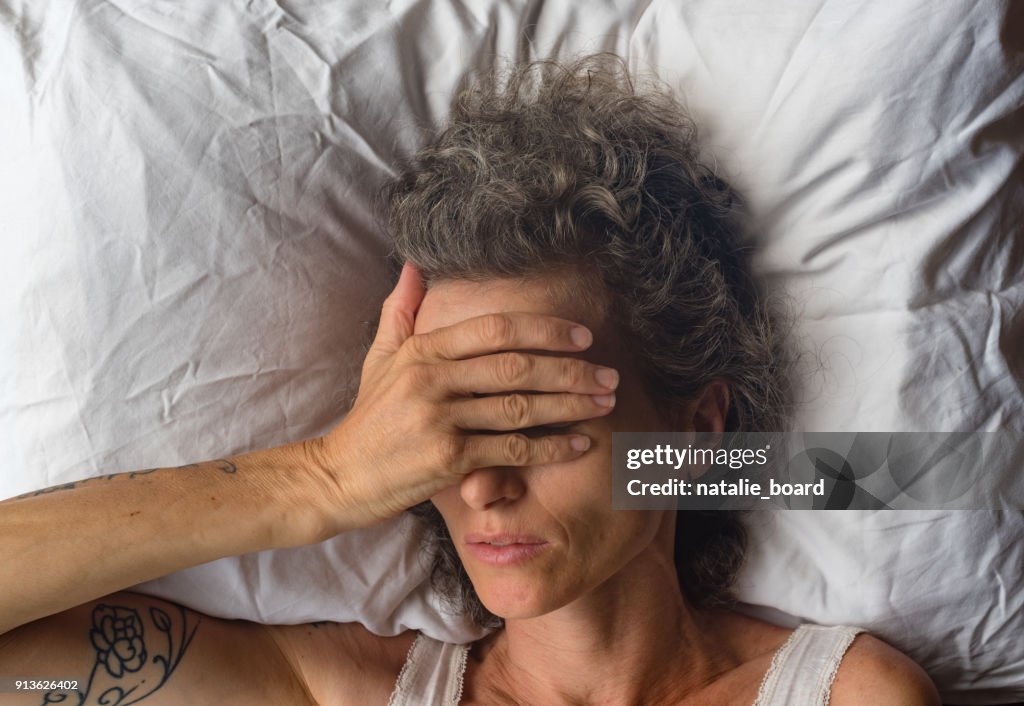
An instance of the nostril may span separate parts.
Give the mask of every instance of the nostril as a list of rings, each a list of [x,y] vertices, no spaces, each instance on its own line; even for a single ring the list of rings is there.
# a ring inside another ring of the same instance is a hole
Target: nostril
[[[522,496],[525,487],[518,468],[490,467],[472,471],[463,478],[460,485],[460,494],[464,502],[471,507],[479,510],[486,509],[498,502],[514,500]]]

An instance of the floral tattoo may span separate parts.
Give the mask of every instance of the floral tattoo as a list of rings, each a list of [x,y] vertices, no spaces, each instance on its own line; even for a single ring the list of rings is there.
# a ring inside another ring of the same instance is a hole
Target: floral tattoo
[[[103,605],[95,607],[93,614],[93,627],[90,632],[91,641],[98,654],[97,663],[105,666],[108,673],[114,677],[121,677],[125,671],[136,672],[143,666],[147,655],[143,638],[143,627],[137,611],[133,609]]]
[[[42,704],[66,704],[70,706],[127,706],[137,703],[161,688],[180,663],[197,630],[199,620],[197,615],[178,605],[161,601],[167,610],[152,604],[147,610],[148,626],[138,610],[125,606],[99,604],[93,610],[89,638],[96,652],[96,658],[92,672],[84,689],[56,690],[45,693]]]

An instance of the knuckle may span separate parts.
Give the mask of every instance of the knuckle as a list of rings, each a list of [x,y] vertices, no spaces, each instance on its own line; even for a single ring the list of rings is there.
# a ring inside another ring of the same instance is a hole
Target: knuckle
[[[575,387],[582,384],[586,375],[587,367],[583,360],[572,358],[564,359],[562,374],[563,380],[568,386]]]
[[[443,401],[421,405],[418,410],[418,416],[424,433],[436,433],[440,431],[446,434],[455,427],[454,421],[456,417],[453,405]]]
[[[490,343],[499,347],[508,345],[513,342],[514,332],[514,325],[510,316],[500,314],[491,314],[483,317],[480,324],[484,338]]]
[[[436,377],[435,372],[430,365],[423,364],[412,364],[407,367],[405,377],[406,383],[410,392],[422,392],[432,385]]]
[[[450,343],[444,332],[440,331],[432,331],[411,336],[404,342],[403,347],[407,350],[407,354],[411,359],[419,361],[427,361],[449,357]]]
[[[454,468],[459,466],[463,459],[466,449],[466,439],[460,434],[447,434],[440,444],[439,453],[439,463],[445,468]]]
[[[524,434],[509,434],[505,440],[505,456],[511,465],[518,466],[526,465],[529,459],[530,450],[529,447],[529,440]]]
[[[381,307],[381,312],[386,314],[394,310],[397,306],[397,302],[396,293],[393,291],[387,295],[383,301]]]
[[[547,320],[544,324],[544,328],[543,332],[547,340],[551,341],[553,343],[559,343],[567,338],[567,330],[564,324],[551,320]]]
[[[423,357],[424,335],[412,335],[404,341],[399,349],[399,353],[406,358],[414,360],[419,359]]]
[[[541,454],[545,461],[555,461],[561,459],[564,453],[564,441],[551,437],[545,437],[542,442]]]
[[[502,402],[503,412],[506,420],[511,426],[515,428],[527,426],[531,409],[531,402],[526,394],[514,393],[503,397]]]
[[[514,352],[501,355],[498,360],[498,374],[499,380],[502,384],[511,385],[519,383],[527,376],[532,365],[532,361],[530,357],[523,353]]]
[[[568,415],[566,421],[574,421],[580,418],[592,415],[593,405],[593,401],[591,395],[567,393],[561,396],[560,403],[561,410],[563,414]]]

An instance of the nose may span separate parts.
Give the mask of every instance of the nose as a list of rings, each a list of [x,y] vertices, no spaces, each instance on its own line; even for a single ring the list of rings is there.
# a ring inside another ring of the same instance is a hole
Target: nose
[[[472,471],[463,478],[460,485],[460,494],[464,502],[474,510],[485,510],[501,502],[515,501],[525,493],[526,487],[525,482],[520,473],[520,469],[512,468],[493,467],[479,469]]]

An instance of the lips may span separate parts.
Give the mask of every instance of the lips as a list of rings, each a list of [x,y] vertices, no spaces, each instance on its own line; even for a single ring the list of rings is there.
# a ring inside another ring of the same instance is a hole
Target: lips
[[[502,545],[521,544],[528,545],[543,544],[547,541],[535,536],[518,534],[504,533],[471,533],[465,536],[465,542],[468,544],[481,544]]]
[[[508,566],[522,563],[542,553],[549,547],[549,543],[541,538],[529,535],[472,533],[465,537],[465,543],[468,550],[475,558],[484,563],[499,566]]]

